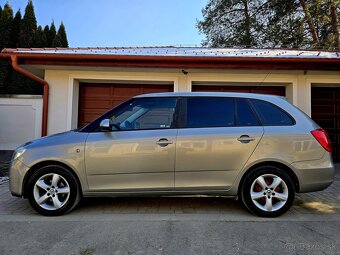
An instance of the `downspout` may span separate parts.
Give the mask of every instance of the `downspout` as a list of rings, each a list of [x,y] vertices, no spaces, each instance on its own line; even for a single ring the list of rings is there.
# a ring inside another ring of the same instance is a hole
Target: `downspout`
[[[42,125],[41,136],[46,136],[47,134],[47,123],[48,109],[49,89],[49,85],[46,81],[35,75],[22,68],[18,65],[18,57],[15,55],[11,55],[11,60],[13,69],[18,72],[29,78],[34,80],[43,85],[43,104],[42,121]]]

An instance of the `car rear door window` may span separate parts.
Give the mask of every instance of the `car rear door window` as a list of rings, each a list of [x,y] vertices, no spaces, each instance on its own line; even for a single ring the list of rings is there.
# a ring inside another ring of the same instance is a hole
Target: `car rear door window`
[[[294,121],[285,111],[278,107],[270,103],[265,101],[252,99],[251,101],[257,112],[263,125],[293,125]]]
[[[196,128],[219,127],[229,127],[235,125],[234,116],[234,98],[212,97],[193,97],[191,98],[187,98],[187,114],[186,127],[191,128]]]
[[[259,121],[254,112],[249,104],[248,99],[237,98],[237,124],[239,126],[256,126],[260,125]]]

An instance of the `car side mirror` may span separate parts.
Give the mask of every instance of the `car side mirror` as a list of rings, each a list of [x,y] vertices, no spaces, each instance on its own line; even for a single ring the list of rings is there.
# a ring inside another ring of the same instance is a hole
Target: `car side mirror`
[[[110,119],[103,119],[100,123],[99,127],[101,131],[106,131],[104,132],[111,131]]]

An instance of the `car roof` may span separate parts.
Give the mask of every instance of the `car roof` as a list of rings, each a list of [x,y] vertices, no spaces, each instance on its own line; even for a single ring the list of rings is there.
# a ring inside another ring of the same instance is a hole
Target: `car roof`
[[[281,96],[280,96],[264,94],[250,93],[227,92],[226,92],[166,92],[162,93],[156,93],[142,94],[134,97],[134,98],[155,97],[238,97],[245,98],[264,99],[272,99],[285,98]]]

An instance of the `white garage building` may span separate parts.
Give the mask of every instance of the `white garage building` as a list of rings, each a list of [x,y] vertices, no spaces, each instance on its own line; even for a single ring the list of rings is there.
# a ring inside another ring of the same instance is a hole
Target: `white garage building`
[[[333,152],[335,159],[340,159],[340,52],[298,50],[272,49],[228,49],[189,47],[131,47],[129,48],[104,48],[6,49],[1,52],[0,57],[9,59],[12,63],[14,69],[38,81],[44,86],[42,130],[42,135],[48,135],[76,128],[89,122],[102,113],[132,96],[143,93],[175,91],[229,91],[263,93],[282,95],[309,115],[328,131],[333,144]]]

